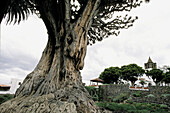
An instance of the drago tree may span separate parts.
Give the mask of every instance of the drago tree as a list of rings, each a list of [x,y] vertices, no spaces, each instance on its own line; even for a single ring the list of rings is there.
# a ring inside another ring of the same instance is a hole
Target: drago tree
[[[33,112],[71,112],[69,113],[79,112],[86,113],[99,112],[82,84],[80,72],[84,65],[84,60],[86,53],[86,49],[87,45],[92,45],[96,41],[100,41],[110,35],[118,35],[120,29],[126,29],[130,27],[136,19],[127,16],[123,17],[119,16],[112,18],[112,16],[115,12],[128,11],[140,5],[142,1],[138,0],[134,1],[135,0],[5,0],[1,1],[0,8],[0,23],[3,17],[7,14],[7,19],[9,23],[12,21],[15,23],[19,22],[24,19],[27,18],[30,13],[36,13],[43,21],[47,29],[48,35],[48,42],[46,47],[38,64],[34,70],[27,76],[15,94],[15,98],[1,105],[0,112],[4,113],[17,112],[15,113],[26,112],[28,113]]]

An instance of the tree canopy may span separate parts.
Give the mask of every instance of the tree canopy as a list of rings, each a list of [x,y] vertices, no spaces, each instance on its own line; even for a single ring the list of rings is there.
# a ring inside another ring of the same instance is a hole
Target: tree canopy
[[[166,86],[168,84],[169,86],[170,82],[170,66],[166,65],[165,65],[161,67],[158,68],[163,71],[163,79],[159,82],[164,83],[165,83]]]
[[[120,76],[121,76],[120,68],[118,67],[108,67],[110,68],[106,68],[100,75],[99,78],[105,81],[103,82],[108,84],[112,83],[116,83],[117,85]]]
[[[147,83],[143,80],[142,80],[139,82],[144,88],[144,85]]]
[[[166,86],[166,84],[170,85],[170,72],[166,72],[165,74],[164,72],[164,79],[163,77],[162,82],[166,83],[165,84]]]
[[[138,77],[142,76],[145,72],[144,69],[141,69],[143,68],[135,64],[128,64],[130,65],[125,65],[121,67],[121,78],[128,81],[132,81],[131,82],[133,86],[136,80],[137,82],[138,78]]]
[[[145,72],[144,69],[141,69],[143,68],[135,64],[128,64],[130,65],[125,65],[120,68],[118,67],[111,67],[107,68],[100,74],[99,78],[105,81],[104,82],[104,83],[108,83],[108,84],[112,83],[116,83],[117,84],[121,78],[122,79],[127,81],[131,81],[132,85],[134,85],[135,81],[138,80],[138,77],[142,76],[144,73]]]
[[[162,82],[160,81],[164,78],[163,74],[163,71],[159,69],[155,69],[155,68],[151,70],[146,72],[146,75],[151,77],[156,84],[157,86],[159,82]]]
[[[49,16],[53,16],[56,18],[55,23],[59,23],[66,15],[68,20],[68,22],[73,23],[78,20],[85,8],[89,0],[42,0],[44,1],[38,0],[4,0],[6,1],[1,1],[0,16],[0,21],[1,23],[3,17],[7,16],[7,20],[9,23],[13,21],[14,23],[18,23],[23,20],[28,18],[29,14],[33,13],[37,14],[41,19],[45,18],[43,14],[42,12],[42,8],[44,8],[49,11],[54,10],[55,10],[55,13],[51,15],[47,15]],[[126,29],[132,26],[134,21],[138,18],[137,17],[133,18],[131,16],[125,15],[125,17],[118,16],[113,18],[113,14],[115,14],[115,12],[130,11],[132,8],[136,8],[138,5],[139,7],[142,2],[142,0],[99,0],[98,4],[99,4],[97,9],[95,15],[93,15],[93,20],[87,34],[88,38],[88,44],[93,45],[96,41],[100,41],[107,37],[111,35],[116,35],[116,36],[120,33],[120,29]],[[64,15],[61,15],[60,11],[62,11]],[[68,6],[67,10],[68,9],[70,9],[71,10],[65,11]],[[150,0],[144,0],[147,2]],[[83,28],[86,29],[88,28]]]

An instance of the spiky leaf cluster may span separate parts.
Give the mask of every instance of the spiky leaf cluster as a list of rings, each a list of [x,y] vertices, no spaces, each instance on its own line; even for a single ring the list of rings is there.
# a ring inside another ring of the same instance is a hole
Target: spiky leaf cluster
[[[101,41],[105,38],[106,38],[111,35],[115,35],[118,36],[120,32],[120,29],[126,29],[132,26],[133,26],[134,21],[138,18],[137,17],[133,18],[131,16],[125,15],[124,17],[120,16],[113,17],[115,13],[125,11],[129,11],[133,8],[135,8],[141,4],[143,2],[141,1],[137,1],[121,0],[102,0],[97,15],[94,17],[92,26],[89,31],[88,34],[88,40],[89,38],[88,44],[92,45],[93,44],[97,41]]]
[[[120,33],[120,29],[126,29],[132,26],[137,17],[133,18],[132,17],[127,15],[123,17],[119,16],[113,17],[116,12],[129,11],[133,8],[135,8],[140,5],[142,0],[101,0],[100,4],[93,18],[92,24],[88,31],[88,44],[91,45],[95,43],[96,41],[100,41],[107,37],[111,35],[116,35],[116,36]],[[18,23],[22,20],[27,19],[30,13],[37,13],[39,10],[41,6],[46,7],[46,10],[50,10],[50,7],[55,7],[56,13],[56,18],[58,21],[57,16],[59,19],[57,12],[57,8],[61,5],[59,4],[63,4],[63,0],[43,0],[45,1],[37,0],[9,0],[11,1],[9,5],[7,10],[8,16],[7,21],[10,22],[14,21],[14,23]],[[80,17],[85,8],[88,1],[89,0],[69,0],[70,10],[70,22],[73,23]],[[53,2],[54,6],[48,6],[48,2]],[[40,17],[42,16],[41,14]]]
[[[27,19],[29,15],[35,11],[34,6],[34,4],[29,0],[10,0],[8,7],[6,11],[7,13],[6,12],[5,17],[7,14],[7,22],[9,23],[13,22],[15,23],[13,24],[18,23],[23,20]]]

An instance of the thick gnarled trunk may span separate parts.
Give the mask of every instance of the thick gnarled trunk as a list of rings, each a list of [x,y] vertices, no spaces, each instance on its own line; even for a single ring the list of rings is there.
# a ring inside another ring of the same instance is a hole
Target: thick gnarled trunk
[[[69,86],[81,86],[82,84],[80,72],[79,70],[83,68],[84,64],[84,58],[86,53],[87,41],[87,33],[88,29],[90,26],[93,15],[92,10],[94,13],[93,8],[97,6],[97,3],[93,2],[92,3],[93,0],[92,1],[87,4],[87,8],[86,9],[83,13],[81,18],[76,21],[76,22],[71,24],[67,18],[67,10],[64,14],[66,15],[59,15],[65,17],[64,19],[59,21],[60,22],[59,24],[55,24],[56,20],[57,19],[52,17],[54,17],[52,13],[48,12],[43,8],[40,13],[47,17],[42,17],[47,27],[49,35],[49,38],[48,43],[44,51],[41,59],[39,63],[33,72],[27,76],[20,88],[16,91],[16,96],[35,95],[40,95],[52,93],[56,92],[56,90],[59,90]],[[63,9],[60,9],[61,12],[63,12]]]
[[[99,0],[93,1],[95,0],[89,0],[84,11],[82,13],[81,17],[77,19],[74,23],[70,23],[70,18],[69,20],[70,15],[69,4],[68,5],[69,0],[65,0],[62,5],[59,9],[60,15],[57,15],[61,19],[56,21],[56,15],[44,8],[40,8],[40,13],[42,14],[42,18],[48,30],[49,38],[47,45],[37,66],[32,73],[29,74],[25,79],[23,83],[17,91],[15,95],[15,98],[5,103],[0,106],[0,113],[19,113],[23,112],[30,113],[38,113],[42,112],[47,113],[61,113],[59,112],[66,113],[94,113],[99,112],[95,105],[82,83],[81,75],[79,70],[83,68],[84,64],[84,58],[86,54],[87,40],[87,32],[91,24],[93,16],[96,12],[96,9],[99,3]],[[65,12],[62,14],[60,13]]]

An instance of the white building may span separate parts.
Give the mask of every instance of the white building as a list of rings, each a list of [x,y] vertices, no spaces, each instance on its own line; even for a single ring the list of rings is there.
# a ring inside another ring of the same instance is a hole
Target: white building
[[[142,86],[140,83],[140,81],[144,81],[146,84],[144,85],[145,87],[149,85],[149,84],[154,85],[156,85],[151,77],[146,76],[146,75],[145,73],[142,77],[138,77],[138,80],[134,83],[138,85],[138,86]],[[144,63],[144,67],[146,71],[149,70],[147,71],[154,69],[152,68],[157,68],[157,64],[152,61],[150,57],[149,58],[147,63]]]
[[[0,94],[15,94],[16,90],[18,89],[22,82],[22,80],[21,79],[13,78],[12,77],[10,84],[8,85],[4,85],[6,86],[10,86],[9,90],[0,90]]]

